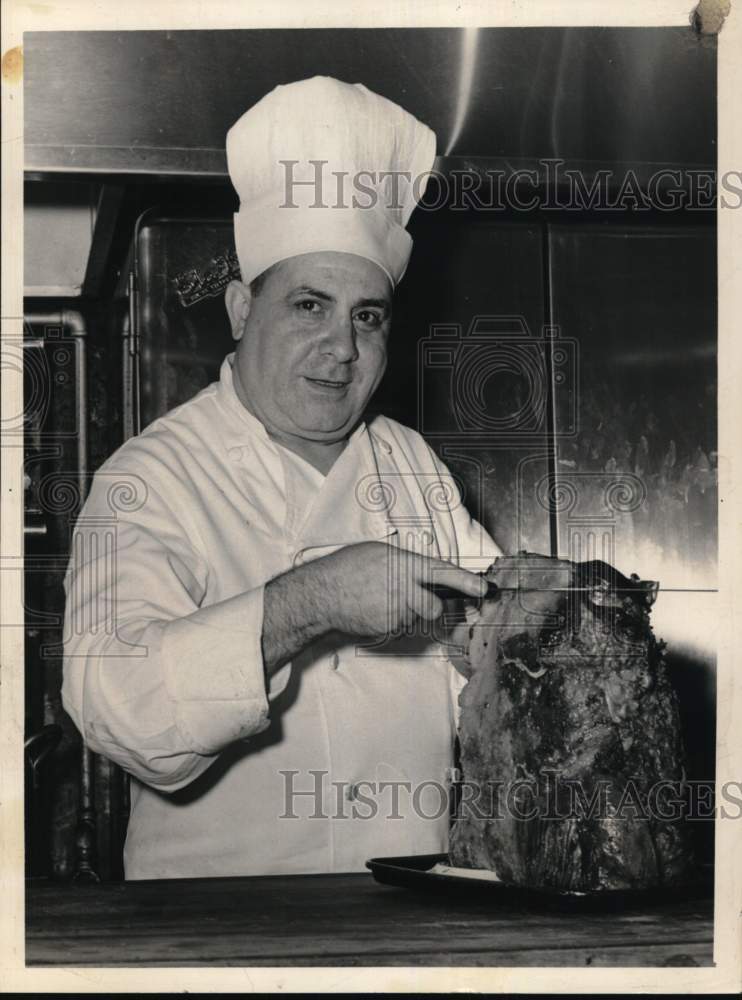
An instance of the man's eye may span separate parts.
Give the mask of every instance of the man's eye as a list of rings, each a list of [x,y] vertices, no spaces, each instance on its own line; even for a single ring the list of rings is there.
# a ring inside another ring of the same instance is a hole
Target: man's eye
[[[302,300],[297,303],[297,308],[301,311],[305,312],[311,315],[318,314],[321,310],[321,305],[317,301],[308,299],[306,300]]]
[[[383,318],[381,314],[370,310],[362,310],[355,314],[355,320],[364,326],[368,327],[375,328],[381,325],[383,321]]]

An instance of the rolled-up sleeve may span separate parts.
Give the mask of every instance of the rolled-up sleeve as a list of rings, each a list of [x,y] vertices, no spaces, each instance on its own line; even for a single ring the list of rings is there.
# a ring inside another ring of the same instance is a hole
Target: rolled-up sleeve
[[[144,499],[112,514],[107,478],[97,476],[76,527],[66,579],[63,703],[90,748],[110,758],[145,783],[168,792],[183,787],[208,768],[220,751],[231,743],[259,733],[269,725],[269,702],[286,686],[289,664],[273,675],[266,691],[262,644],[264,585],[217,603],[206,604],[209,570],[185,523],[150,485],[134,475]]]

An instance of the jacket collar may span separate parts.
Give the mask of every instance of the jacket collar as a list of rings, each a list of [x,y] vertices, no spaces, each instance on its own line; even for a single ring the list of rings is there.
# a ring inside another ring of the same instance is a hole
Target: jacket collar
[[[388,515],[391,507],[388,501],[390,474],[394,475],[396,465],[388,443],[362,421],[348,439],[348,444],[331,469],[300,532],[303,549],[330,549],[358,542],[390,537],[398,531]],[[247,445],[268,447],[278,456],[278,451],[262,422],[246,409],[237,395],[234,387],[232,365],[234,357],[233,351],[223,361],[216,389],[217,400],[226,419],[221,429],[221,440],[225,449]]]

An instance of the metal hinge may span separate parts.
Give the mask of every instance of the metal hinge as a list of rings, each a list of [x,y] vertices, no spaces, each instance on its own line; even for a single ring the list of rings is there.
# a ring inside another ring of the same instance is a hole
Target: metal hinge
[[[137,294],[137,285],[135,272],[133,270],[129,272],[127,285],[128,295],[129,319],[129,330],[128,339],[129,352],[132,357],[137,357],[139,353],[138,307]]]
[[[123,370],[122,375],[123,387],[123,436],[126,441],[140,430],[139,407],[139,369],[140,337],[138,319],[138,297],[136,275],[133,269],[127,275],[128,308],[123,335]]]

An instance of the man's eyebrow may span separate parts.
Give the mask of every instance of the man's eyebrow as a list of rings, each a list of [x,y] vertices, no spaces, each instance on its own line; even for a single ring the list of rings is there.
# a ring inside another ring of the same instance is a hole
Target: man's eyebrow
[[[291,290],[287,297],[290,298],[296,295],[311,295],[321,300],[334,303],[335,299],[330,293],[305,285],[301,285]],[[391,300],[387,298],[364,298],[355,303],[353,308],[375,307],[389,310],[391,307]]]
[[[389,299],[381,298],[366,298],[358,301],[355,305],[356,308],[361,307],[375,307],[387,309],[391,307],[391,302]]]
[[[299,294],[309,294],[322,300],[330,302],[335,301],[333,296],[326,292],[305,285],[301,285],[293,289],[289,293],[289,297]]]

